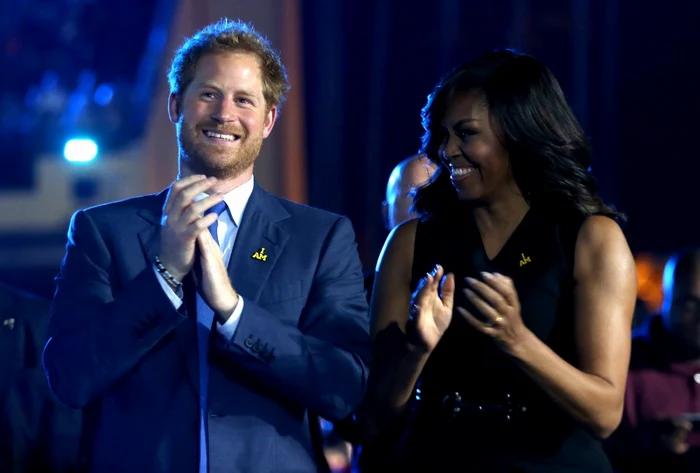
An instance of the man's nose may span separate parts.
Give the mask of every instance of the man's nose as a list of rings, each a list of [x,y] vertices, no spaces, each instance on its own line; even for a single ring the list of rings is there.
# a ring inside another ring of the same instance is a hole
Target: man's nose
[[[218,123],[222,124],[230,122],[235,119],[235,106],[233,102],[228,100],[220,100],[217,106],[212,114],[211,118]]]

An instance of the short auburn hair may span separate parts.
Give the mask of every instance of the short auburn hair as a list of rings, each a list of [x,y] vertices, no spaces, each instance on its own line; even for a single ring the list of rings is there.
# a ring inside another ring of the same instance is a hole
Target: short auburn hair
[[[205,55],[221,53],[247,53],[255,55],[260,63],[263,79],[263,94],[268,108],[276,107],[280,108],[290,87],[288,81],[286,69],[281,61],[279,53],[272,48],[268,39],[255,30],[253,26],[238,20],[231,20],[224,18],[217,22],[209,25],[197,32],[180,46],[175,54],[168,76],[171,94],[181,95],[192,82],[199,59]]]

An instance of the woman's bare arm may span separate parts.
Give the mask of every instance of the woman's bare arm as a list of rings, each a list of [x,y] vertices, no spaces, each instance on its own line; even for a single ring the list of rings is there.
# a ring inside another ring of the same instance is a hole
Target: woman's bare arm
[[[576,244],[574,272],[575,287],[574,292],[575,339],[579,365],[575,367],[565,361],[531,333],[515,349],[513,353],[527,374],[536,382],[567,412],[602,438],[609,436],[620,423],[623,407],[624,393],[631,348],[631,326],[636,296],[637,279],[634,261],[624,236],[618,225],[609,218],[589,217],[582,226]]]

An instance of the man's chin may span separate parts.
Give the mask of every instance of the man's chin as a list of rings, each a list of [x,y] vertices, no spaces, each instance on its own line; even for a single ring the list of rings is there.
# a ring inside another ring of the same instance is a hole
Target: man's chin
[[[192,174],[201,174],[219,179],[232,179],[237,177],[244,173],[255,162],[251,160],[250,164],[240,162],[228,163],[223,163],[220,161],[206,159],[196,158],[194,159],[184,159],[182,162]]]

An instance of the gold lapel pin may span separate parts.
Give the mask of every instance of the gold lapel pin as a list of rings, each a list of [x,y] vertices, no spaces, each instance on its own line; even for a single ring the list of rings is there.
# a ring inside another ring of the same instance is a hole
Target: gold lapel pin
[[[261,261],[265,262],[266,261],[268,256],[265,252],[265,248],[264,247],[252,254],[252,258]]]
[[[527,257],[523,254],[525,253],[521,253],[521,257],[522,257],[519,263],[519,266],[522,266],[526,264],[531,262],[531,258],[529,256]]]

